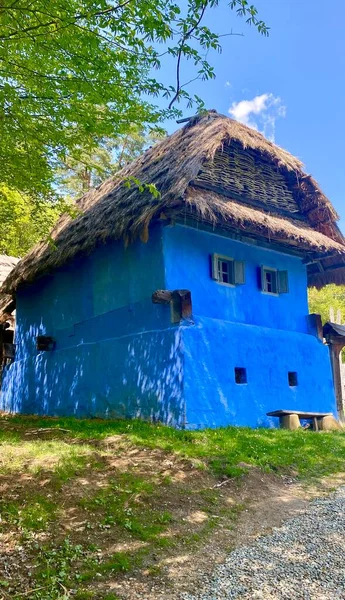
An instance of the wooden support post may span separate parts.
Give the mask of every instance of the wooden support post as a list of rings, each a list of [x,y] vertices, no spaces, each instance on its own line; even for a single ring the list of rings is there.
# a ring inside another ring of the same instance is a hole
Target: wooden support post
[[[174,306],[180,314],[180,319],[187,319],[191,318],[192,314],[192,310],[191,293],[189,290],[174,290],[172,293],[172,302]]]
[[[340,360],[341,351],[345,344],[345,342],[337,342],[335,338],[331,339],[333,340],[328,339],[332,369],[335,394],[337,406],[338,417],[341,423],[344,423],[345,419],[342,383]]]
[[[323,339],[323,328],[321,316],[318,314],[312,313],[314,314],[310,314],[307,316],[308,324],[308,330],[310,334],[315,335],[322,343]]]
[[[172,292],[169,290],[156,290],[152,295],[152,302],[156,304],[168,304],[171,302],[172,298]]]
[[[177,324],[183,319],[190,319],[192,315],[192,307],[191,292],[185,289],[173,290],[175,291],[165,290],[157,290],[152,295],[152,302],[156,304],[170,304],[171,308],[171,322]]]

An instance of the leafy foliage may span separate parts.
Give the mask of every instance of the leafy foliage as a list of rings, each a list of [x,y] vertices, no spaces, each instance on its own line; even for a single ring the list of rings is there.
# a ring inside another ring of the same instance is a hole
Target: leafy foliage
[[[8,254],[14,256],[23,256],[38,240],[47,238],[51,229],[62,212],[67,211],[72,217],[77,215],[75,207],[70,201],[88,191],[92,187],[99,185],[102,181],[136,158],[151,144],[157,140],[157,135],[151,134],[145,135],[142,129],[131,125],[127,134],[120,135],[116,138],[106,138],[99,141],[98,146],[92,150],[82,149],[76,149],[73,155],[66,158],[65,163],[60,166],[56,174],[56,183],[59,187],[59,192],[65,194],[64,199],[56,200],[34,200],[26,194],[23,194],[4,185],[0,185],[0,253]],[[140,190],[148,189],[155,198],[157,194],[156,187],[150,184],[143,185],[132,177],[127,183],[128,186],[137,185]]]
[[[144,150],[157,141],[161,136],[152,132],[147,134],[142,128],[133,125],[128,127],[128,132],[111,138],[104,138],[99,141],[97,146],[93,148],[76,148],[72,155],[68,155],[61,164],[56,173],[56,181],[59,186],[59,192],[70,198],[75,198],[97,186],[103,181],[118,171],[124,166],[142,154]]]
[[[337,316],[337,312],[340,311],[341,321],[343,324],[345,321],[345,286],[339,286],[334,284],[330,284],[319,290],[315,288],[311,288],[308,293],[309,299],[309,309],[311,313],[316,313],[321,315],[323,323],[324,323],[330,320],[330,310],[334,308],[335,317]]]
[[[162,119],[178,114],[173,105],[181,99],[202,108],[202,99],[190,95],[181,79],[181,64],[184,58],[191,60],[195,68],[195,77],[206,80],[215,77],[212,67],[205,57],[209,50],[221,51],[219,36],[203,24],[207,9],[218,7],[218,0],[69,0],[15,0],[2,6],[0,16],[0,101],[2,116],[0,123],[0,153],[2,169],[2,182],[11,188],[34,194],[49,193],[56,163],[80,148],[93,148],[99,140],[125,134],[132,125],[156,127]],[[256,9],[245,0],[231,0],[229,8],[257,28],[260,33],[268,35],[268,27],[258,18]],[[176,63],[176,82],[172,85],[166,85],[153,76],[172,58]],[[168,108],[159,109],[153,99],[158,96],[165,96],[169,102]]]
[[[62,206],[57,203],[53,203],[49,201],[40,201],[39,203],[33,200],[28,195],[24,195],[4,185],[0,185],[0,253],[16,256],[22,256],[39,240],[46,237],[54,224],[62,210]]]

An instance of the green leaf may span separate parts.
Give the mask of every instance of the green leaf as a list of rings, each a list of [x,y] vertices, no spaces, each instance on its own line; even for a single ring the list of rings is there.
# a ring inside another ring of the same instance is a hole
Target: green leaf
[[[1,9],[0,54],[0,103],[1,107],[0,134],[1,181],[10,189],[38,198],[46,197],[56,191],[55,172],[67,158],[76,160],[76,152],[81,149],[91,153],[99,147],[100,140],[115,139],[130,133],[133,127],[144,131],[180,113],[173,107],[176,102],[193,103],[193,98],[180,78],[181,60],[193,60],[196,74],[208,79],[215,77],[212,66],[204,56],[210,48],[220,52],[219,37],[203,24],[207,9],[217,7],[218,0],[187,0],[183,4],[177,0],[146,0],[123,2],[116,0],[57,0],[48,3],[44,0],[6,2]],[[268,36],[268,27],[258,17],[256,8],[244,0],[232,0],[229,6],[262,34]],[[176,60],[177,81],[163,83],[166,61]],[[103,159],[91,167],[101,180],[106,176],[109,163],[103,171]],[[158,107],[154,99],[159,96],[168,100],[168,107]]]

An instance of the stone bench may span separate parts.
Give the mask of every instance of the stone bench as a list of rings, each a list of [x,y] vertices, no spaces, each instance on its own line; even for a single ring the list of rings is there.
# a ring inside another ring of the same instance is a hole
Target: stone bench
[[[266,413],[267,416],[278,417],[280,422],[280,427],[283,428],[293,430],[297,429],[301,427],[300,419],[311,420],[313,424],[313,431],[326,431],[342,429],[341,425],[334,417],[332,413],[310,412],[291,410],[278,410]]]

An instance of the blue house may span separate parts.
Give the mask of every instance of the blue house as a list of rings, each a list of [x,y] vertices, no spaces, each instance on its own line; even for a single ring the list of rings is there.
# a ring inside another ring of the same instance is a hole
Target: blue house
[[[3,372],[0,409],[13,412],[84,417],[137,417],[191,429],[231,424],[254,426],[272,425],[265,413],[281,408],[337,412],[329,349],[324,343],[316,317],[308,315],[307,286],[345,282],[345,241],[336,224],[337,214],[312,177],[304,173],[301,162],[253,130],[213,111],[190,120],[185,126],[146,152],[143,156],[79,200],[80,213],[75,219],[63,215],[52,233],[56,246],[42,242],[16,265],[1,288],[2,316],[16,308],[16,358]]]

